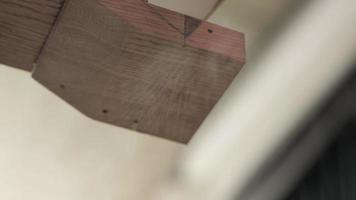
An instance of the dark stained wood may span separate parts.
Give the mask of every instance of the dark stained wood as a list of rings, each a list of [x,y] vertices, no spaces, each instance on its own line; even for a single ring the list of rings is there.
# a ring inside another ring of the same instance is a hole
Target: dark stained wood
[[[187,143],[244,64],[244,43],[243,34],[237,32],[233,34],[241,44],[233,43],[243,52],[233,58],[229,56],[204,49],[185,45],[184,34],[177,30],[178,24],[185,23],[185,16],[178,14],[174,15],[171,11],[159,10],[164,14],[157,15],[157,8],[153,8],[139,0],[117,0],[113,1],[77,0],[68,0],[65,5],[39,59],[33,77],[89,117],[112,124],[180,142]],[[167,18],[172,23],[167,23]]]
[[[0,63],[26,70],[31,70],[34,63],[48,35],[61,6],[63,0],[0,0]]]

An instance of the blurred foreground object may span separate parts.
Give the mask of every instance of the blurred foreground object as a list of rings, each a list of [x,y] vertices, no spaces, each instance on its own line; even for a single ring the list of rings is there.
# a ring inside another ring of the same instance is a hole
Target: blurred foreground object
[[[330,147],[321,157],[318,161],[312,168],[307,170],[307,175],[299,184],[288,200],[337,200],[335,199],[351,200],[356,199],[356,148],[356,66],[353,73],[349,78],[345,79],[345,83],[337,89],[330,101],[328,101],[321,111],[309,124],[304,131],[308,134],[308,130],[314,130],[320,140],[327,135],[335,138]]]
[[[335,131],[323,134],[313,131],[308,132],[297,145],[293,146],[296,138],[300,137],[300,130],[315,114],[323,104],[334,92],[352,70],[356,49],[356,27],[352,25],[356,18],[356,2],[351,0],[334,1],[330,0],[319,0],[308,3],[282,30],[272,45],[257,59],[249,63],[241,75],[246,78],[236,80],[199,129],[197,134],[189,145],[189,149],[178,170],[178,176],[171,181],[179,185],[177,190],[185,192],[171,199],[214,200],[230,200],[234,199],[245,200],[274,200],[284,198],[293,188],[305,171],[333,139]]]

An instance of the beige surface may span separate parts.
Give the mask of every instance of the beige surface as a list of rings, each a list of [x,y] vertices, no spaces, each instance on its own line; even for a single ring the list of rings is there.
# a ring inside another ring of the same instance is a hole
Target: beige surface
[[[183,146],[178,144],[100,123],[89,119],[78,112],[30,78],[30,74],[0,65],[0,108],[1,112],[0,119],[0,199],[13,200],[107,200],[111,199],[128,200],[142,200],[163,177],[167,175]]]
[[[256,44],[261,36],[274,20],[279,20],[282,13],[287,11],[293,0],[228,0],[224,0],[209,18],[208,21],[245,33],[247,42],[247,57],[249,58],[256,52],[256,48],[260,48]]]
[[[352,0],[317,0],[305,5],[278,35],[278,39],[256,60],[247,64],[241,74],[245,78],[238,78],[230,87],[197,132],[190,144],[190,153],[188,153],[182,169],[183,175],[195,188],[199,188],[210,197],[201,199],[207,200],[240,199],[234,198],[236,194],[244,196],[251,200],[277,200],[278,196],[290,189],[307,167],[309,161],[312,161],[325,143],[327,137],[316,134],[323,139],[316,140],[309,135],[298,142],[301,146],[295,147],[284,164],[272,169],[270,163],[271,159],[283,154],[282,150],[295,139],[295,131],[299,125],[303,125],[311,116],[315,116],[315,109],[319,109],[321,101],[325,100],[330,94],[352,69],[356,50],[356,26],[349,26],[356,20],[356,2]],[[256,187],[262,189],[255,192],[250,191]],[[267,176],[268,169],[270,174],[273,178]],[[325,26],[326,20],[331,26]],[[251,183],[246,187],[246,183]],[[255,176],[259,174],[264,176]]]

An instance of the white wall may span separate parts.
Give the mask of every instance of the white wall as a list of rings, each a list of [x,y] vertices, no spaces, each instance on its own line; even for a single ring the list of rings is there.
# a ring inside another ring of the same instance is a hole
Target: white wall
[[[212,14],[211,9],[215,7],[217,0],[149,0],[151,3],[186,14],[199,18],[205,18],[208,13],[212,15],[207,20],[213,23],[235,30],[245,33],[247,43],[246,44],[248,59],[252,57],[253,55],[259,48],[256,43],[258,43],[260,38],[273,21],[277,18],[277,22],[283,12],[291,12],[289,9],[294,2],[296,1],[290,0],[223,0]],[[303,4],[303,1],[299,2]]]
[[[9,200],[105,200],[113,199],[120,200],[143,200],[159,181],[169,173],[179,153],[185,146],[94,121],[84,116],[33,80],[28,73],[8,67],[0,65],[0,199]]]
[[[293,0],[228,0],[224,0],[220,5],[209,18],[211,22],[245,33],[247,41],[247,46],[248,54],[253,53],[254,49],[253,49],[257,41],[261,35],[265,30],[273,21],[277,19],[282,12],[286,12]]]

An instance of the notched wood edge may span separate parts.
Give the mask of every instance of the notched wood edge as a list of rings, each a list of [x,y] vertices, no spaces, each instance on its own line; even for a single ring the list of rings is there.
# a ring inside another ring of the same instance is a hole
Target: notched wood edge
[[[241,32],[234,30],[212,23],[189,16],[149,3],[147,0],[137,0],[143,2],[148,5],[152,10],[155,7],[175,14],[184,17],[184,26],[187,25],[187,19],[199,21],[198,25],[192,29],[187,27],[184,27],[184,32],[177,30],[183,37],[183,44],[192,47],[205,50],[225,56],[230,58],[240,63],[245,64],[246,61],[245,34]],[[105,7],[112,12],[117,15],[112,9],[101,0],[96,0],[99,4]],[[157,37],[164,38],[160,35],[156,35]],[[119,0],[109,0],[113,2],[121,0]],[[175,39],[171,39],[172,41]]]

